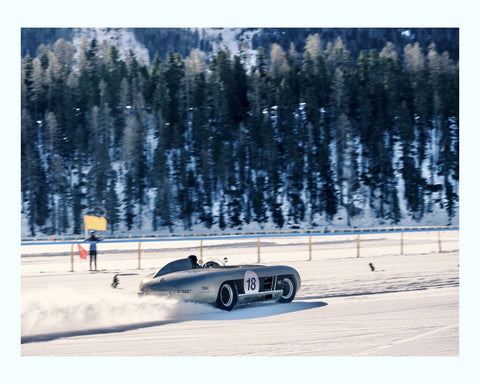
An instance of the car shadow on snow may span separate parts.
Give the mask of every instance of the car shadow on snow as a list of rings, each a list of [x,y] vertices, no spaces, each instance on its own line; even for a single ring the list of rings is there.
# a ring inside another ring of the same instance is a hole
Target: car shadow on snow
[[[203,315],[201,319],[210,320],[237,320],[252,319],[268,317],[295,312],[307,310],[322,307],[328,305],[326,302],[320,301],[309,302],[299,301],[295,301],[290,303],[279,304],[271,302],[263,302],[247,304],[238,306],[233,310],[229,312],[226,312],[218,310],[213,314]]]
[[[200,313],[188,313],[188,310],[179,315],[160,321],[153,321],[112,326],[78,330],[73,330],[32,335],[26,335],[21,337],[21,344],[50,341],[63,338],[123,332],[140,329],[190,321],[215,321],[236,320],[255,319],[268,317],[322,307],[328,305],[326,302],[320,301],[311,302],[297,301],[291,303],[279,304],[266,302],[255,303],[237,306],[234,310],[227,312],[212,307],[212,311]]]

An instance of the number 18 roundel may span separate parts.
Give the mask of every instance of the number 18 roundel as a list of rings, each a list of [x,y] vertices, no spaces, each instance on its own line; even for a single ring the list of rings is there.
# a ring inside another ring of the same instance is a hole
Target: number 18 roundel
[[[259,292],[259,279],[256,273],[250,270],[245,271],[244,280],[244,290],[246,294],[257,293]]]

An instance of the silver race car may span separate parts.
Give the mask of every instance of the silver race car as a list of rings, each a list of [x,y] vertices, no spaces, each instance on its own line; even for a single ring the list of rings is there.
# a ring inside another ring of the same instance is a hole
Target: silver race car
[[[197,264],[195,255],[188,258],[177,260],[169,263],[155,273],[148,275],[141,281],[138,292],[139,296],[150,295],[160,295],[188,301],[212,304],[224,310],[231,311],[237,303],[239,304],[267,300],[277,300],[283,303],[291,302],[294,298],[301,285],[301,280],[297,271],[293,268],[285,266],[242,265],[234,266],[228,266],[218,261],[210,261],[201,266]]]

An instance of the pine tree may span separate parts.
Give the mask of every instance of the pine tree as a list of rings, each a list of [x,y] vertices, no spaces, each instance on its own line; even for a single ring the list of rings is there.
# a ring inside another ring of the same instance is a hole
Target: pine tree
[[[127,230],[131,230],[134,225],[134,219],[136,215],[135,210],[135,194],[134,179],[129,171],[125,176],[125,183],[123,203],[124,205],[124,217],[125,223],[127,227]]]
[[[266,203],[265,196],[265,177],[257,174],[254,180],[254,184],[251,189],[251,197],[248,199],[252,201],[253,219],[254,221],[259,224],[262,229],[267,220],[268,220]]]
[[[449,219],[453,217],[458,196],[453,187],[453,177],[458,177],[458,161],[454,160],[458,157],[454,143],[458,143],[458,129],[455,130],[458,113],[458,85],[455,69],[452,64],[448,54],[438,55],[435,45],[431,43],[428,55],[430,71],[432,75],[432,83],[434,103],[433,110],[433,124],[438,134],[439,145],[437,154],[439,170],[438,174],[443,177],[443,196]]]
[[[105,212],[108,225],[110,229],[110,233],[113,235],[116,230],[117,232],[120,221],[120,208],[119,200],[117,192],[117,178],[115,170],[110,170],[108,177],[108,183],[106,195],[105,206]]]
[[[160,227],[168,227],[172,232],[174,207],[175,202],[173,196],[171,180],[171,173],[166,148],[166,138],[161,128],[158,135],[157,146],[155,149],[152,170],[152,184],[155,189],[154,207],[153,212],[152,225],[155,231]]]
[[[165,105],[162,111],[164,117],[166,121],[167,129],[167,143],[173,148],[180,148],[182,143],[182,136],[184,132],[184,127],[182,121],[182,108],[184,105],[181,92],[183,88],[181,83],[182,83],[184,76],[184,64],[180,55],[169,51],[167,58],[166,67],[164,75],[165,81]]]
[[[38,229],[42,230],[44,226],[48,223],[49,209],[48,199],[49,193],[49,185],[46,176],[46,171],[42,164],[38,149],[38,144],[35,139],[37,136],[37,130],[42,129],[31,118],[29,113],[24,109],[22,114],[21,127],[22,135],[21,158],[22,173],[21,177],[22,183],[22,196],[25,207],[22,211],[27,215],[30,234],[35,237]]]

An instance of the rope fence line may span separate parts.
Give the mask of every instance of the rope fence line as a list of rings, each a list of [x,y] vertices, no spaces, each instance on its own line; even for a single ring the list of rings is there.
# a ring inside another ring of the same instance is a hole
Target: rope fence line
[[[282,252],[281,248],[287,246],[300,248],[292,258],[313,261],[314,244],[313,239],[317,234],[309,234],[307,242],[290,243],[286,244],[267,242],[268,237],[273,238],[277,236],[256,236],[232,236],[212,237],[208,240],[223,240],[227,239],[233,241],[241,239],[250,238],[255,241],[237,243],[233,247],[238,253],[240,249],[246,249],[253,262],[254,252],[256,247],[256,263],[266,262]],[[132,243],[131,249],[110,248],[101,253],[108,254],[116,254],[109,257],[117,256],[117,252],[132,254],[137,253],[137,270],[142,269],[142,261],[146,260],[144,256],[142,260],[142,253],[158,252],[160,257],[168,252],[174,253],[191,251],[196,253],[198,249],[200,261],[216,258],[213,256],[219,249],[232,248],[231,243],[205,245],[205,238],[183,238],[193,245],[169,248],[160,246],[158,249],[146,248],[141,244],[151,240],[138,239],[128,242]],[[418,234],[422,231],[396,231],[399,237],[391,236],[384,239],[387,244],[377,243],[377,248],[387,247],[389,255],[395,248],[394,254],[405,255],[405,246],[414,247],[428,247],[430,252],[449,252],[448,247],[441,247],[444,243],[459,241],[451,237],[442,241],[442,231],[459,230],[450,227],[446,229],[436,229],[437,234],[432,233],[427,240],[423,239],[421,243],[416,244],[419,240],[405,235],[406,232],[414,232]],[[357,258],[369,256],[369,241],[373,240],[370,235],[393,232],[394,231],[373,232],[343,233],[349,238],[337,241],[315,241],[315,252],[329,253],[341,252],[354,257],[355,250]],[[69,251],[49,254],[55,256],[69,254],[71,263],[70,272],[74,272],[75,257],[74,246],[75,242],[71,241],[67,243],[49,243],[55,245],[70,244]],[[301,234],[293,234],[289,236],[284,234],[285,238],[303,237]],[[205,248],[209,254],[205,258]],[[281,250],[274,251],[275,246]],[[43,242],[35,244],[43,246]],[[116,262],[112,258],[109,262]],[[433,232],[429,227],[428,232]],[[323,248],[318,247],[323,243]],[[105,242],[107,244],[116,242]],[[327,248],[332,245],[336,247]],[[376,248],[372,246],[370,250]]]

